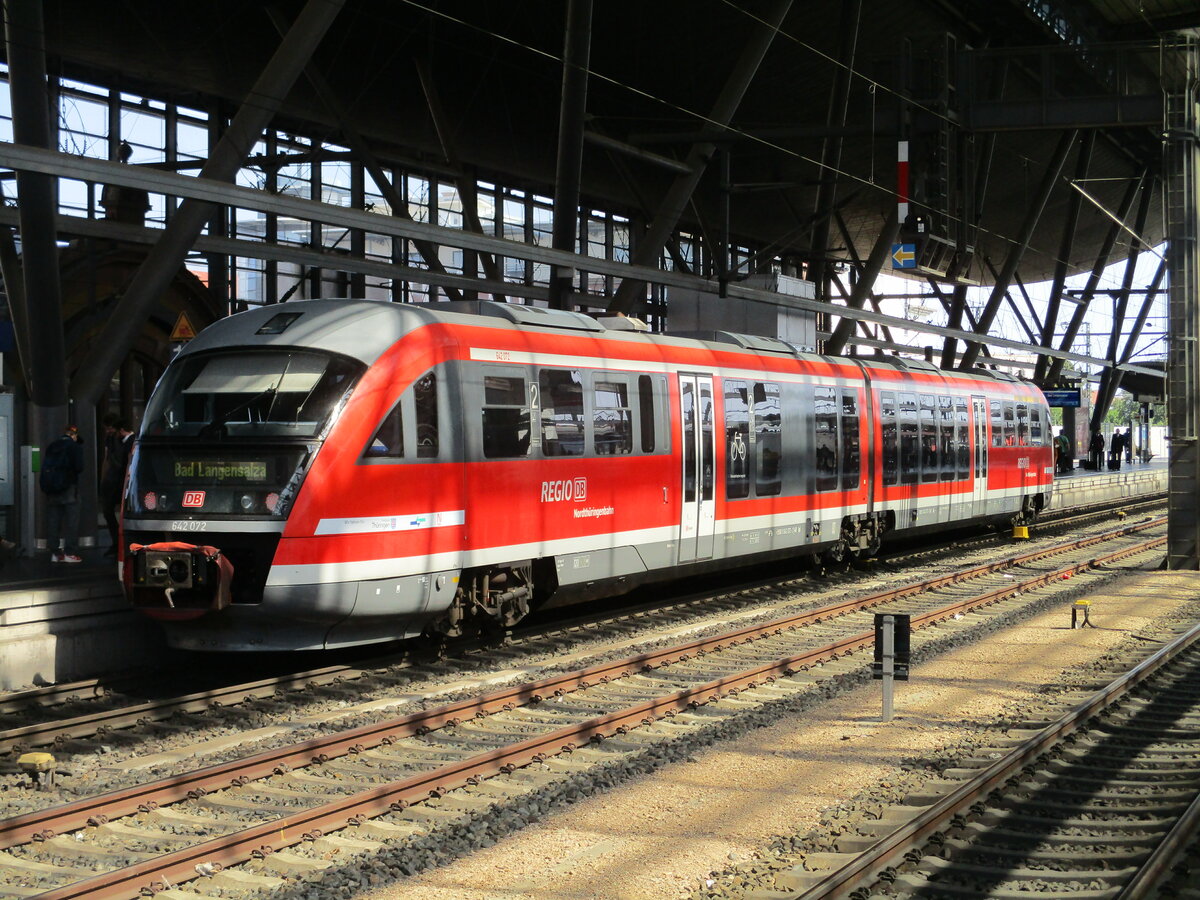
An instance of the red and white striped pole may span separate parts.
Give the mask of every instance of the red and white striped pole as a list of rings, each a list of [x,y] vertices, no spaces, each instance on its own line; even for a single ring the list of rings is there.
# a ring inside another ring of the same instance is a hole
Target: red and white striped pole
[[[909,213],[909,141],[902,140],[898,142],[897,180],[898,222],[903,228]]]

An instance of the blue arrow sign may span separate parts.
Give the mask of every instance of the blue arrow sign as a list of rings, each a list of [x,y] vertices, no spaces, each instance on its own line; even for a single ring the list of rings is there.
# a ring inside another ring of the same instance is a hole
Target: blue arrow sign
[[[911,269],[916,268],[916,253],[915,244],[905,243],[893,244],[892,256],[893,266],[894,269]]]

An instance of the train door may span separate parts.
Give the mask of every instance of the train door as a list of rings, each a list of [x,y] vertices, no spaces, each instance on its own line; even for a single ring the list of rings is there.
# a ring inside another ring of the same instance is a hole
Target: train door
[[[715,436],[713,378],[706,375],[680,374],[679,387],[681,405],[682,497],[679,539],[679,560],[683,562],[711,558],[713,550],[715,521],[714,479],[715,475]]]
[[[974,516],[986,515],[987,493],[988,457],[989,446],[987,436],[988,406],[984,397],[972,396],[973,438],[974,451],[973,460],[973,483],[972,512]]]

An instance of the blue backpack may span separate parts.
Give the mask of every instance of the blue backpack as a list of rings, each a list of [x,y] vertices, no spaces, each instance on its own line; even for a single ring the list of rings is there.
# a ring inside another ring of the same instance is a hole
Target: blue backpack
[[[70,451],[70,438],[62,437],[55,441],[48,447],[42,462],[39,478],[40,487],[47,494],[54,495],[66,492],[75,483],[76,473]]]

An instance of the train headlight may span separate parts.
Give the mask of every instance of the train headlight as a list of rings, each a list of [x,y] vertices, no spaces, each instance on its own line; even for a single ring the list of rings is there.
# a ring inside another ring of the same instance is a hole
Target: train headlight
[[[272,513],[276,512],[279,506],[280,496],[277,492],[269,492],[265,498],[265,505],[268,511]]]
[[[144,508],[150,511],[156,510],[158,505],[158,498],[155,492],[150,491],[145,493],[143,500]]]
[[[256,503],[253,495],[247,493],[241,496],[239,502],[243,511],[250,511]]]

